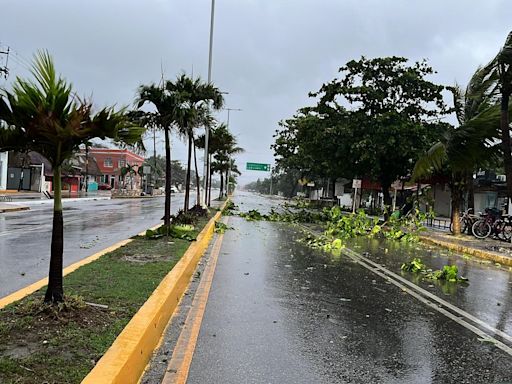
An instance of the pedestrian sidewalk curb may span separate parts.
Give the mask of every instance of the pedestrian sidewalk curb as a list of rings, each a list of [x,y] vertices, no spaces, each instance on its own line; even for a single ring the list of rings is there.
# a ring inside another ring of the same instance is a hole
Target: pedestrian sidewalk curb
[[[420,235],[420,240],[425,243],[428,243],[440,246],[456,252],[465,253],[477,257],[495,262],[503,265],[512,266],[512,258],[502,255],[497,252],[489,251],[482,250],[465,246],[460,244],[433,238],[425,235]]]
[[[215,222],[220,218],[225,202],[219,211],[206,225],[198,236],[196,241],[191,244],[181,259],[164,278],[152,294],[126,326],[111,346],[88,375],[83,379],[82,384],[89,384],[116,383],[121,384],[138,383],[152,355],[155,348],[160,342],[163,332],[188,286],[197,264],[207,248],[214,232]]]
[[[16,205],[12,205],[8,203],[0,203],[0,213],[13,212],[26,210],[30,210],[30,207],[26,206]]]
[[[48,278],[44,278],[30,285],[8,295],[0,299],[0,309],[31,294],[47,285],[48,283]],[[63,276],[67,275],[73,272],[82,266],[90,263],[98,259],[105,254],[113,251],[131,242],[133,239],[125,239],[90,256],[70,265],[63,270]],[[158,224],[150,229],[156,229],[162,224]],[[145,235],[145,230],[137,235]]]
[[[70,202],[81,202],[94,201],[111,200],[111,197],[107,196],[100,196],[96,197],[92,197],[74,198],[63,198],[62,201],[63,205]],[[20,204],[21,203],[28,205],[38,205],[53,204],[54,200],[52,199],[44,199],[38,200],[39,199],[35,199],[31,200],[20,200]],[[19,202],[17,202],[9,202],[5,204],[15,204]]]

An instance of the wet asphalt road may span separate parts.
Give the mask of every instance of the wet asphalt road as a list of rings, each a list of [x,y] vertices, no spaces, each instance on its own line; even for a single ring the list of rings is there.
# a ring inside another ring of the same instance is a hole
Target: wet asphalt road
[[[142,199],[123,199],[69,202],[64,201],[64,266],[69,265],[159,223],[163,213],[164,197]],[[42,205],[30,205],[32,210],[0,214],[0,298],[47,276],[49,264],[52,218],[52,203]],[[183,194],[172,195],[172,211],[175,212],[183,206]]]
[[[415,299],[403,291],[342,255],[338,257],[310,249],[297,241],[302,235],[298,228],[282,223],[248,222],[238,217],[231,217],[229,224],[236,229],[226,232],[187,383],[512,383],[512,357],[490,343],[479,341],[475,334]],[[457,263],[470,281],[467,286],[456,285],[442,286],[418,281],[425,288],[496,327],[510,333],[511,299],[510,271],[464,259],[439,249],[417,245],[398,248],[393,243],[360,241],[352,246],[359,252],[369,252],[368,256],[399,274],[401,262],[419,255],[427,265],[437,268],[449,261]],[[274,202],[258,196],[239,194],[235,199],[243,212],[255,207],[263,212]],[[413,276],[403,275],[412,281]]]

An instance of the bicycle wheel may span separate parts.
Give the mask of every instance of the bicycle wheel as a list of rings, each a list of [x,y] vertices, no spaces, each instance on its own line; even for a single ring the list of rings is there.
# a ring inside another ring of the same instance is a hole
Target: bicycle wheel
[[[472,227],[472,232],[474,236],[478,238],[483,239],[487,237],[491,234],[492,230],[492,229],[491,225],[485,220],[481,219],[475,222]]]
[[[500,239],[505,241],[510,242],[512,238],[512,223],[504,222],[500,229],[498,236]]]

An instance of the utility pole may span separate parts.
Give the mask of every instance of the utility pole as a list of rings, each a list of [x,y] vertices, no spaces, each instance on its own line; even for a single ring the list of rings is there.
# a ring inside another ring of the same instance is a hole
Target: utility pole
[[[208,146],[209,142],[209,127],[205,125],[205,137],[204,158],[203,185],[204,191],[202,195],[204,200],[202,205],[205,206],[207,205],[206,192],[208,186],[207,179],[209,175],[208,162],[209,150]],[[208,83],[210,84],[212,80],[211,72],[212,70],[212,64],[213,42],[214,21],[215,1],[216,0],[212,0],[211,7],[210,33],[209,40],[209,47],[208,70]]]
[[[0,67],[0,74],[4,73],[3,74],[4,78],[7,79],[9,73],[8,64],[9,55],[10,51],[10,46],[9,48],[8,46],[6,51],[0,51],[0,54],[2,54],[6,55],[6,61],[4,67]]]

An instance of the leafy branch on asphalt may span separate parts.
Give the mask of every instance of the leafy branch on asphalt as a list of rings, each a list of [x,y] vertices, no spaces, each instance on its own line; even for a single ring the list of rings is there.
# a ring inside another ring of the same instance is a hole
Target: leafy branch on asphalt
[[[458,275],[458,267],[455,265],[445,265],[442,269],[438,270],[427,269],[426,265],[418,258],[413,258],[412,260],[401,265],[401,269],[404,271],[422,275],[425,279],[434,280],[442,280],[450,282],[465,282],[469,279]]]
[[[217,221],[216,223],[215,221],[215,227],[214,229],[215,233],[223,234],[226,230],[235,229],[232,227],[230,227],[225,224],[221,222]]]

